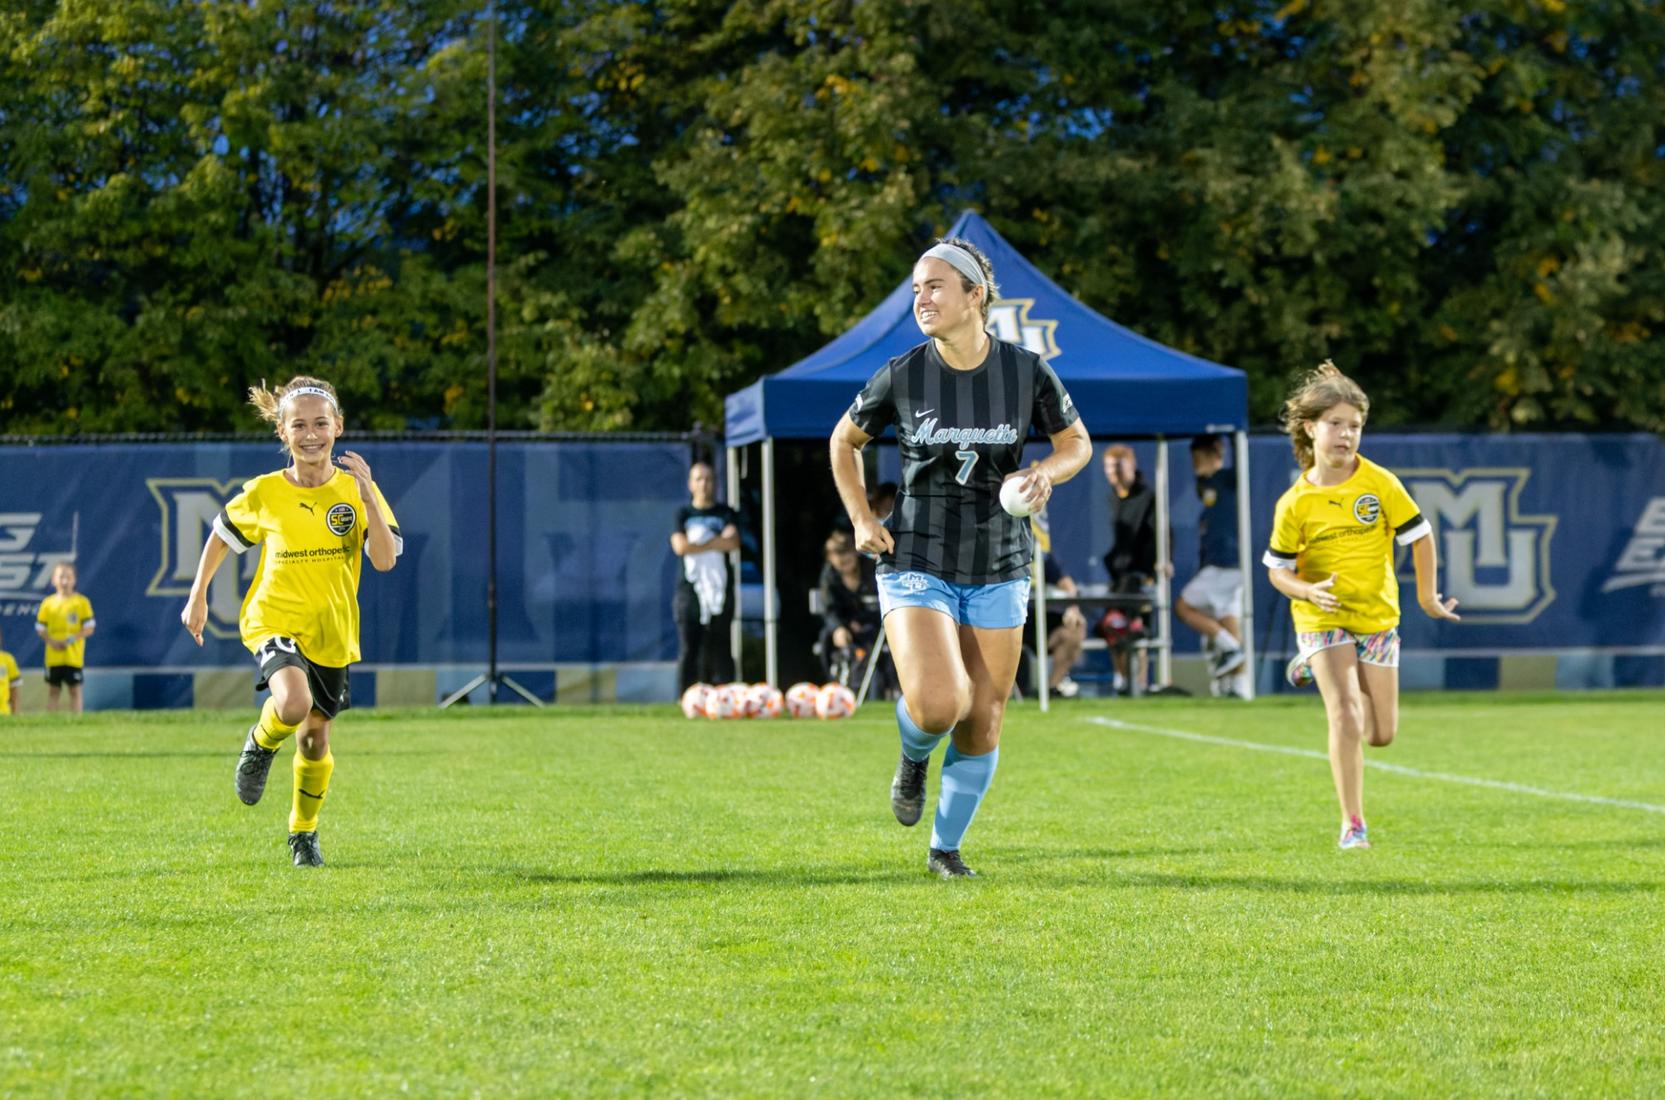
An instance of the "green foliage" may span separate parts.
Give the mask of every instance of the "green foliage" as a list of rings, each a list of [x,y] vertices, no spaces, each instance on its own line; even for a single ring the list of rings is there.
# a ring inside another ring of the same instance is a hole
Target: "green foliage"
[[[1665,23],[1647,1],[1253,0],[1204,7],[1103,0],[923,2],[827,0],[509,0],[501,6],[498,343],[504,425],[572,429],[673,428],[720,423],[722,396],[815,350],[899,284],[916,252],[967,206],[980,210],[1039,266],[1093,307],[1154,338],[1249,372],[1254,418],[1270,420],[1291,374],[1331,355],[1376,396],[1377,420],[1502,428],[1633,425],[1665,431],[1664,157]],[[0,412],[10,431],[248,427],[238,394],[246,383],[304,368],[336,379],[362,426],[479,426],[484,419],[485,28],[480,7],[456,3],[181,5],[155,0],[67,6],[36,1],[0,13]]]

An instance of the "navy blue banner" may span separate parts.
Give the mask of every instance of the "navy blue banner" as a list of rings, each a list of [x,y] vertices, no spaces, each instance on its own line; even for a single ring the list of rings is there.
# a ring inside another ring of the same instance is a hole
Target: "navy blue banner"
[[[93,602],[99,631],[86,650],[89,667],[210,667],[248,663],[237,635],[237,615],[257,555],[228,559],[210,591],[210,622],[201,651],[186,635],[178,618],[214,515],[245,479],[283,465],[276,443],[0,447],[0,643],[28,667],[42,663],[33,621],[56,561],[77,561],[80,588]],[[499,444],[499,661],[508,663],[664,661],[674,659],[677,642],[669,611],[676,575],[668,540],[677,507],[687,500],[688,447],[682,443]],[[358,443],[401,526],[406,552],[388,575],[364,569],[360,594],[364,659],[370,663],[483,664],[487,657],[487,452],[484,443]]]
[[[1476,436],[1367,434],[1362,451],[1400,476],[1436,532],[1442,591],[1459,599],[1462,623],[1436,624],[1417,610],[1410,554],[1401,550],[1402,633],[1407,648],[1453,653],[1585,649],[1665,653],[1665,443],[1647,434]],[[1258,563],[1269,538],[1275,500],[1298,474],[1288,442],[1281,436],[1257,436],[1250,441],[1257,639],[1269,652],[1292,648],[1287,601],[1272,589]],[[1070,574],[1089,581],[1107,580],[1100,558],[1108,546],[1108,486],[1098,457],[1092,466],[1057,490],[1049,509],[1056,557]],[[1198,502],[1186,440],[1169,444],[1176,593],[1196,570]],[[1142,472],[1153,481],[1156,443],[1133,444]],[[1196,636],[1176,624],[1176,643],[1181,650],[1196,648]]]
[[[1665,652],[1665,445],[1651,436],[1455,436],[1366,434],[1365,453],[1399,474],[1437,532],[1443,591],[1460,599],[1463,623],[1435,625],[1416,610],[1408,554],[1402,562],[1407,648],[1452,654],[1536,651]],[[235,620],[254,556],[228,561],[211,593],[209,639],[198,651],[177,618],[213,515],[244,479],[282,464],[275,443],[0,447],[0,643],[29,668],[41,663],[32,621],[55,562],[75,559],[100,627],[88,648],[88,667],[204,668],[245,664]],[[687,447],[677,443],[514,444],[499,446],[500,662],[538,664],[670,661],[676,649],[669,608],[677,574],[667,541],[675,510],[686,498]],[[362,449],[400,521],[407,551],[396,569],[385,576],[366,569],[361,592],[365,661],[378,664],[483,664],[486,658],[486,452],[484,444],[368,443]],[[1058,488],[1049,511],[1056,558],[1078,580],[1104,581],[1102,555],[1108,547],[1108,488],[1097,456],[1087,471]],[[1259,437],[1250,442],[1255,559],[1269,536],[1273,505],[1296,471],[1282,437]],[[1176,593],[1195,570],[1197,502],[1186,441],[1170,443]],[[1266,652],[1287,650],[1292,642],[1286,604],[1255,566],[1256,638]],[[1152,477],[1157,444],[1135,444],[1142,471]],[[1194,650],[1197,639],[1176,624],[1178,650]],[[895,477],[893,448],[880,459],[881,476]]]

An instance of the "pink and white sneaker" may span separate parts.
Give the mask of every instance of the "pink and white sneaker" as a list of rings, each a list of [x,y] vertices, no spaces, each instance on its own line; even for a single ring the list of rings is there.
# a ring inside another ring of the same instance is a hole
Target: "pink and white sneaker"
[[[1371,847],[1368,837],[1367,827],[1362,819],[1356,816],[1351,818],[1349,823],[1343,827],[1338,844],[1339,849],[1367,849]]]

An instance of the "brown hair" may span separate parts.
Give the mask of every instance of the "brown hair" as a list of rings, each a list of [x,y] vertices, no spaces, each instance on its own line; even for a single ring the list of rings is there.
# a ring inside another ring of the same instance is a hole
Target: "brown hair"
[[[1280,424],[1291,440],[1295,456],[1302,469],[1309,469],[1314,465],[1315,457],[1311,438],[1306,433],[1305,424],[1321,417],[1323,413],[1340,404],[1349,404],[1360,410],[1361,420],[1368,420],[1369,399],[1360,386],[1327,360],[1303,377],[1284,404],[1280,417]]]
[[[984,253],[968,240],[958,237],[947,237],[938,239],[935,243],[954,246],[968,253],[974,260],[982,271],[984,279],[984,293],[980,306],[981,317],[986,326],[988,320],[992,301],[999,296],[999,287],[995,280],[992,263]],[[959,272],[963,290],[968,294],[978,286]]]
[[[267,389],[264,381],[258,386],[249,388],[247,401],[256,408],[262,419],[273,425],[277,435],[282,439],[283,403],[285,398],[292,393],[303,388],[314,388],[322,390],[328,395],[338,422],[342,419],[340,400],[332,384],[314,377],[297,375],[275,389]]]

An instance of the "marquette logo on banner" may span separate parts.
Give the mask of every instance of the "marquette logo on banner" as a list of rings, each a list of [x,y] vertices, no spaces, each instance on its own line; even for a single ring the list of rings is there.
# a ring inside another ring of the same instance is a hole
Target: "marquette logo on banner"
[[[1651,595],[1665,598],[1665,497],[1654,497],[1645,506],[1624,548],[1600,590],[1605,593],[1652,584]]]
[[[1465,622],[1517,624],[1532,622],[1556,597],[1550,581],[1550,544],[1557,522],[1557,516],[1524,514],[1519,499],[1532,473],[1531,468],[1475,468],[1458,470],[1416,469],[1398,471],[1403,482],[1432,528],[1439,553],[1443,593],[1460,601],[1459,611]],[[1409,554],[1401,551],[1401,575],[1414,577]]]
[[[50,540],[41,535],[44,513],[0,513],[0,615],[25,615],[32,618],[39,610],[39,601],[52,591],[51,572],[58,563],[76,561],[73,534],[63,538],[70,544],[67,549],[47,550],[41,544]],[[71,531],[77,525],[78,515],[70,524]]]
[[[1061,351],[1054,339],[1058,321],[1030,318],[1029,311],[1034,304],[1034,299],[1001,299],[991,305],[986,330],[1000,340],[1019,345],[1049,361]]]
[[[245,480],[239,477],[223,482],[207,478],[146,478],[146,485],[160,509],[160,565],[144,594],[150,597],[182,599],[188,595],[208,535],[217,514]],[[260,553],[245,553],[222,565],[209,589],[207,632],[219,638],[238,638],[238,620],[244,589],[258,567]]]

